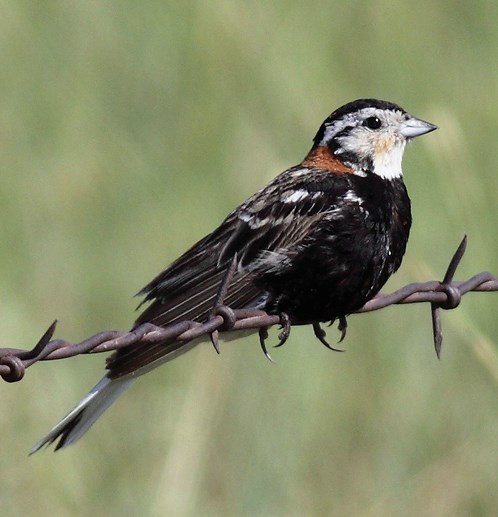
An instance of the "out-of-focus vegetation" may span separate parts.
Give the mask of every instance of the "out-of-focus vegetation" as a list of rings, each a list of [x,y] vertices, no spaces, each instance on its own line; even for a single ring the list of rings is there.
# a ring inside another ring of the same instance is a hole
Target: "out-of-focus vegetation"
[[[61,319],[57,334],[76,341],[105,328],[127,328],[134,319],[134,293],[180,253],[215,226],[228,211],[285,168],[302,160],[322,119],[344,102],[363,96],[385,98],[440,126],[440,130],[411,145],[403,167],[413,202],[414,226],[404,266],[386,288],[441,276],[463,233],[469,235],[469,250],[458,275],[464,277],[485,269],[497,272],[498,112],[498,3],[490,1],[336,2],[150,1],[30,2],[2,1],[0,24],[0,282],[1,346],[31,346],[55,317]],[[345,354],[333,354],[317,343],[309,328],[296,329],[286,347],[274,352],[275,366],[265,359],[255,338],[225,345],[219,357],[206,345],[145,377],[121,399],[76,447],[54,455],[48,450],[28,459],[27,449],[97,381],[103,370],[103,355],[34,366],[19,385],[0,384],[0,418],[2,433],[0,501],[3,515],[284,516],[294,515],[437,516],[497,515],[498,509],[498,294],[468,295],[458,310],[443,315],[445,342],[440,363],[432,350],[429,310],[422,306],[401,307],[351,318]]]

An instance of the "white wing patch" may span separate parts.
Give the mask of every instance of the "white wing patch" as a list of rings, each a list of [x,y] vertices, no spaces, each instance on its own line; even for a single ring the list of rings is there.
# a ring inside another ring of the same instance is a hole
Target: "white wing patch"
[[[292,191],[284,198],[282,200],[283,203],[297,203],[310,195],[308,191],[304,190],[295,190],[293,191]]]
[[[262,252],[258,258],[251,263],[250,270],[252,271],[260,269],[264,270],[265,272],[278,271],[283,269],[281,268],[289,267],[291,263],[291,258],[287,255],[285,250],[271,251],[267,250]]]
[[[301,189],[299,190],[290,191],[282,200],[282,202],[288,204],[293,203],[297,203],[307,198],[313,201],[319,198],[323,195],[323,192],[317,191],[312,193]]]
[[[241,212],[238,216],[239,219],[245,222],[247,222],[251,221],[252,218],[253,220],[253,215],[246,212]]]
[[[349,202],[354,202],[359,204],[362,205],[364,201],[361,197],[357,196],[352,190],[348,190],[345,195],[343,199]]]

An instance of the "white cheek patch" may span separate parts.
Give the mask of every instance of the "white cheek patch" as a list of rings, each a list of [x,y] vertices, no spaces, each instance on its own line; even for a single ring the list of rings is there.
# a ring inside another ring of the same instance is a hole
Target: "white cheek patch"
[[[361,132],[356,132],[339,139],[344,151],[353,153],[359,158],[360,162],[370,159],[372,164],[372,172],[383,179],[390,180],[402,177],[402,159],[406,141],[396,139],[391,135],[387,135],[380,137],[377,133]],[[358,168],[357,174],[361,174],[362,169]]]
[[[406,139],[400,129],[406,120],[406,115],[401,111],[384,110],[372,107],[362,109],[357,112],[347,114],[340,119],[326,125],[320,145],[325,145],[334,140],[339,144],[334,151],[337,155],[344,155],[348,161],[348,165],[352,167],[355,175],[365,176],[369,173],[373,173],[385,180],[391,180],[402,177],[401,162],[406,143]],[[377,130],[369,129],[363,122],[370,117],[377,117],[382,124]]]

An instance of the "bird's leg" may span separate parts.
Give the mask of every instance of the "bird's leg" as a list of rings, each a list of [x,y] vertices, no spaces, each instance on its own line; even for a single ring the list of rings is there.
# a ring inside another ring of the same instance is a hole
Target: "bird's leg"
[[[220,306],[223,305],[224,300],[231,281],[235,272],[237,264],[237,254],[235,253],[230,264],[229,264],[221,282],[212,308],[213,311]]]
[[[339,319],[338,329],[341,333],[341,336],[338,342],[339,343],[341,343],[344,339],[346,337],[348,324],[345,316],[340,316]]]
[[[274,348],[280,347],[285,344],[290,335],[291,329],[291,322],[289,316],[283,312],[279,314],[280,319],[280,323],[282,330],[279,335],[279,343]]]
[[[218,289],[218,291],[209,316],[210,319],[217,314],[221,315],[226,322],[225,313],[227,311],[219,311],[223,306],[223,302],[227,293],[231,281],[235,272],[237,263],[237,254],[235,253],[225,273]],[[217,329],[210,333],[210,338],[214,348],[217,353],[220,354],[219,339],[219,330]]]
[[[278,337],[279,337],[279,341],[277,345],[274,346],[275,348],[283,345],[287,340],[290,335],[291,328],[291,324],[289,316],[285,313],[280,313],[280,323],[282,330]],[[266,344],[266,340],[268,337],[268,332],[267,327],[261,327],[258,333],[259,335],[260,345],[266,357],[272,362],[274,362],[267,350]]]
[[[345,350],[335,348],[330,345],[326,340],[326,334],[325,330],[323,330],[318,322],[314,322],[312,325],[314,333],[318,340],[326,347],[331,350],[338,352],[342,352]]]

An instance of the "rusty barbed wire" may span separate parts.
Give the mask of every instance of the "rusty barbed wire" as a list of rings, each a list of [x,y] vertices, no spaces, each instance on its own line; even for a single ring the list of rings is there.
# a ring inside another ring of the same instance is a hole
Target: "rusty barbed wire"
[[[0,348],[0,375],[6,382],[16,382],[22,379],[27,368],[40,361],[63,359],[83,354],[109,352],[139,343],[146,344],[177,341],[185,343],[203,336],[209,336],[215,349],[219,354],[218,333],[226,331],[234,332],[251,329],[259,331],[260,344],[266,356],[271,360],[266,348],[267,328],[279,324],[282,328],[277,346],[283,345],[289,336],[291,325],[286,315],[270,315],[263,311],[254,309],[233,310],[221,304],[224,292],[233,272],[235,258],[222,283],[210,319],[204,323],[185,321],[165,327],[159,327],[149,323],[143,324],[131,331],[103,331],[78,343],[52,338],[56,328],[57,320],[52,323],[32,350],[26,350],[11,348]],[[467,240],[465,236],[452,258],[442,281],[432,281],[410,284],[390,294],[379,294],[366,303],[357,313],[373,312],[395,304],[430,303],[432,319],[434,346],[438,359],[441,353],[442,340],[441,309],[447,310],[457,308],[463,296],[470,292],[498,292],[498,277],[488,272],[479,273],[464,281],[453,281],[456,270],[465,252]],[[318,323],[312,325],[316,337],[328,348],[338,350],[328,344],[325,338],[325,332]],[[341,341],[345,337],[347,325],[345,318],[340,318],[338,327],[341,333]]]

